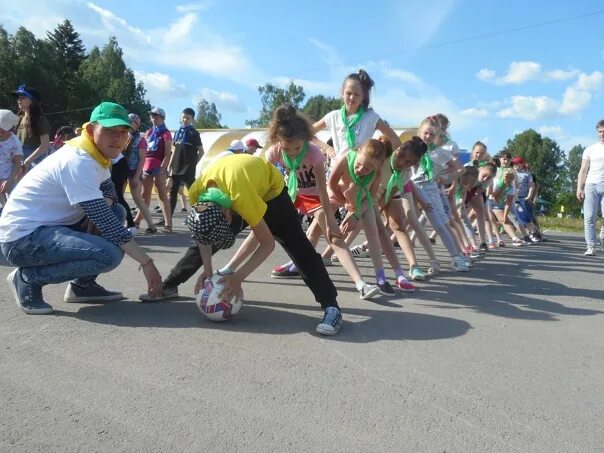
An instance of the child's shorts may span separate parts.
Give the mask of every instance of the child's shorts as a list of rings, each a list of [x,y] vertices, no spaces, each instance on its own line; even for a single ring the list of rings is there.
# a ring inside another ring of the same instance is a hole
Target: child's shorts
[[[294,203],[295,208],[301,213],[305,215],[311,215],[315,212],[322,207],[322,205],[319,196],[315,196],[303,195],[298,194]]]

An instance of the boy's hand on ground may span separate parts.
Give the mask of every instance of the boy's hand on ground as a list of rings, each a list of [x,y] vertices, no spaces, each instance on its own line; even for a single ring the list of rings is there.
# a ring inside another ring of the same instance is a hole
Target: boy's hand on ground
[[[162,278],[155,264],[152,261],[146,265],[142,265],[143,272],[147,282],[148,286],[148,293],[151,297],[155,297],[161,294],[163,287],[162,282]]]

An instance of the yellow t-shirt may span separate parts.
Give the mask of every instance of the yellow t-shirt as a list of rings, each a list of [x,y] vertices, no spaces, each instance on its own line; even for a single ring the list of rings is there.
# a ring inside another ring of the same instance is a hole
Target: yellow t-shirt
[[[211,163],[189,189],[189,197],[191,205],[196,204],[200,193],[204,192],[209,182],[213,181],[219,189],[229,196],[232,201],[232,209],[237,213],[252,227],[258,225],[262,219],[267,209],[266,202],[278,196],[283,190],[285,185],[283,176],[275,166],[260,158],[243,154],[237,154],[223,157]]]

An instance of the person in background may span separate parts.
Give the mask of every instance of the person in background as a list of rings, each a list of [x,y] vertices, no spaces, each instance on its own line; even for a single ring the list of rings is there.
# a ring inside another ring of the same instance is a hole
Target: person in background
[[[25,170],[41,161],[47,156],[50,145],[50,141],[51,127],[43,113],[40,103],[40,96],[37,91],[24,85],[20,85],[12,94],[17,98],[19,122],[17,126],[17,135],[22,144],[23,149],[24,161],[23,165]]]
[[[262,152],[258,150],[260,150],[263,148],[255,138],[251,138],[246,141],[245,146],[246,144],[246,153],[252,155],[258,156]]]
[[[51,154],[59,149],[63,146],[66,141],[70,140],[76,136],[74,129],[70,126],[61,126],[57,131],[50,147],[49,154]]]
[[[147,131],[145,138],[147,144],[147,148],[143,172],[143,199],[146,205],[149,206],[153,190],[153,186],[155,186],[160,202],[163,215],[163,228],[164,232],[168,233],[172,232],[172,219],[169,200],[167,195],[166,182],[168,174],[168,166],[171,158],[172,144],[172,136],[165,124],[165,110],[156,107],[150,111],[150,117],[153,127]],[[139,212],[135,218],[135,223],[140,223],[143,214]]]
[[[7,200],[6,195],[11,192],[18,180],[21,172],[21,166],[23,162],[23,157],[22,146],[19,140],[11,131],[17,124],[19,120],[18,116],[9,110],[0,110],[0,209],[5,205]]]
[[[200,161],[204,153],[199,132],[194,128],[193,123],[195,115],[195,111],[191,108],[186,108],[182,111],[181,120],[181,126],[174,134],[174,143],[173,152],[168,167],[170,177],[169,184],[169,193],[171,214],[174,213],[178,199],[179,194],[182,190],[183,184],[188,190],[195,180],[196,165]]]
[[[584,216],[584,231],[587,248],[584,254],[586,256],[594,256],[596,243],[596,227],[599,208],[604,213],[604,119],[595,124],[599,140],[598,142],[586,148],[583,153],[581,167],[578,175],[577,190],[576,195],[578,200],[583,202]]]
[[[226,150],[235,154],[240,154],[245,153],[245,147],[242,141],[238,140],[233,140],[230,144],[228,149]]]

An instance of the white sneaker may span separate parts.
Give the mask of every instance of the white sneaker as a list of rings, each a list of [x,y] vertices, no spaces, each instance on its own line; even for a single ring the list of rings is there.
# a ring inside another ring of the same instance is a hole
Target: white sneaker
[[[364,245],[358,245],[350,249],[352,256],[356,258],[364,258],[369,256],[369,252],[362,246]]]
[[[137,234],[138,228],[136,227],[129,227],[128,230],[133,236]]]
[[[595,251],[593,247],[588,247],[584,254],[584,256],[595,256]]]
[[[473,267],[473,264],[470,258],[462,255],[458,257],[465,263],[466,267],[471,268]]]
[[[466,265],[464,260],[460,257],[454,257],[451,264],[454,269],[458,272],[469,272],[469,267],[467,266]]]

